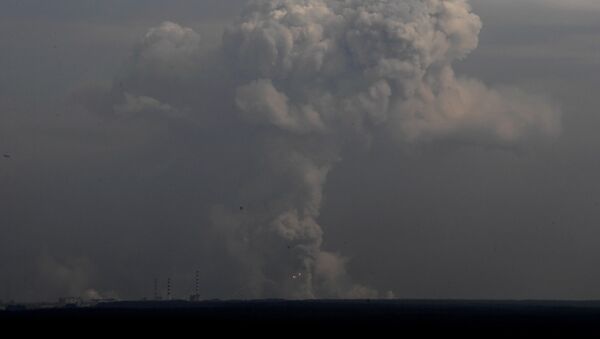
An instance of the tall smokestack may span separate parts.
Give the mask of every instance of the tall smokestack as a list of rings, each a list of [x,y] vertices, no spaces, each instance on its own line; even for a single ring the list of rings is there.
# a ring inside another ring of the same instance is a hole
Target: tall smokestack
[[[158,289],[158,280],[156,277],[154,280],[154,300],[159,300],[160,298],[159,292]]]
[[[199,272],[200,271],[196,270],[195,275],[195,295],[197,299],[199,295]]]
[[[171,294],[171,280],[169,277],[167,280],[167,300],[171,300],[172,299]]]

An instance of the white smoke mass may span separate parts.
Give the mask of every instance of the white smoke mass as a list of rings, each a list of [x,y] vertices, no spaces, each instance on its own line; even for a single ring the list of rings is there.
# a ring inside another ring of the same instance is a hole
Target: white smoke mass
[[[237,22],[224,33],[222,46],[216,51],[206,51],[197,33],[173,23],[166,23],[151,30],[136,50],[129,70],[111,90],[112,108],[121,114],[137,114],[145,110],[185,119],[198,125],[222,131],[222,139],[232,134],[244,139],[239,148],[223,166],[240,166],[243,179],[235,183],[234,195],[241,207],[225,201],[213,201],[212,225],[225,239],[227,249],[244,271],[245,297],[279,297],[296,298],[341,297],[354,298],[384,296],[378,292],[353,282],[345,268],[346,258],[322,249],[323,230],[318,221],[324,196],[323,185],[349,140],[366,140],[378,132],[397,142],[406,143],[450,138],[473,143],[514,143],[531,135],[556,135],[560,129],[560,112],[544,100],[511,88],[491,89],[478,80],[455,77],[452,62],[465,58],[477,45],[482,23],[465,0],[251,0]],[[205,156],[207,162],[217,162],[224,157]]]

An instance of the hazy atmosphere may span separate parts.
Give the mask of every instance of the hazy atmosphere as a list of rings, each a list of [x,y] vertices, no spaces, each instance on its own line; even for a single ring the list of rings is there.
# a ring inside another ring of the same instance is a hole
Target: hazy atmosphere
[[[164,297],[168,277],[174,298],[188,298],[194,291],[196,270],[199,274],[199,294],[206,299],[294,298],[345,298],[600,299],[600,133],[600,1],[594,0],[170,0],[0,0],[0,300],[39,301],[69,296],[130,299],[153,298],[155,278]]]

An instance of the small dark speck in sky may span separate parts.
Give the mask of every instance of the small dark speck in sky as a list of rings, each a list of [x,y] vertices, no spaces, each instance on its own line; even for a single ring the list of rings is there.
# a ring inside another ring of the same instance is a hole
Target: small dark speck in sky
[[[9,154],[3,154],[3,157],[7,159],[10,159],[11,157],[11,155]]]

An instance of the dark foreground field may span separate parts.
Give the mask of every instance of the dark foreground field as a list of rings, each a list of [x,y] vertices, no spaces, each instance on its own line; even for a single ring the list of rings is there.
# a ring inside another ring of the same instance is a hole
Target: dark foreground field
[[[210,301],[194,303],[183,301],[145,302],[124,302],[106,303],[90,308],[61,308],[41,310],[11,311],[0,312],[0,322],[4,325],[21,325],[25,328],[39,321],[49,325],[67,328],[78,326],[99,329],[118,324],[143,330],[168,328],[174,330],[191,326],[198,331],[217,330],[222,332],[259,330],[268,333],[276,333],[288,335],[313,332],[317,329],[350,334],[356,330],[383,331],[392,330],[394,334],[445,334],[455,331],[480,335],[484,338],[499,334],[511,337],[519,333],[546,334],[571,334],[589,332],[600,334],[600,302],[499,302],[477,301],[291,301],[269,300],[265,301]]]

